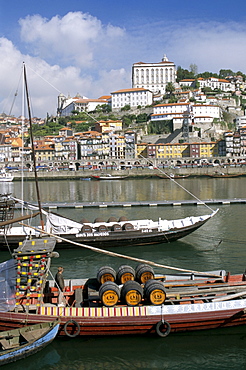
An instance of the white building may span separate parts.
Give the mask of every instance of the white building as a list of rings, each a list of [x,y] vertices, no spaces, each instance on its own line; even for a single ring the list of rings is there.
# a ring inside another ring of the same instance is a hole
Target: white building
[[[207,87],[211,87],[211,90],[219,89],[226,92],[231,91],[235,91],[236,88],[235,83],[225,79],[221,79],[213,77],[210,77],[206,79],[199,77],[201,78],[195,79],[184,79],[179,82],[179,85],[182,86],[191,87],[195,87],[196,81],[200,84],[199,85],[200,89]]]
[[[73,111],[83,112],[85,111],[87,112],[94,111],[98,105],[103,105],[108,104],[108,100],[106,99],[89,99],[85,97],[80,97],[79,95],[73,98],[69,97],[66,98],[65,95],[61,94],[58,97],[58,115],[61,116],[67,116],[71,115]]]
[[[196,104],[188,102],[186,103],[177,103],[161,104],[154,106],[153,110],[153,114],[151,116],[151,121],[164,120],[173,120],[173,130],[181,128],[185,119],[189,118],[189,122],[194,124],[209,125],[213,122],[214,118],[221,119],[221,111],[220,107],[215,105],[201,104]]]
[[[152,92],[147,89],[143,88],[134,88],[130,89],[124,89],[116,91],[111,93],[112,99],[111,106],[112,104],[112,110],[118,110],[122,108],[127,105],[128,105],[132,108],[134,107],[151,105],[153,101],[153,96]]]
[[[168,82],[175,84],[176,80],[176,68],[174,63],[169,61],[165,54],[162,61],[158,63],[148,63],[140,62],[133,64],[132,69],[132,88],[143,88],[147,89],[151,91],[155,94],[162,93],[160,94],[165,94],[165,89]]]

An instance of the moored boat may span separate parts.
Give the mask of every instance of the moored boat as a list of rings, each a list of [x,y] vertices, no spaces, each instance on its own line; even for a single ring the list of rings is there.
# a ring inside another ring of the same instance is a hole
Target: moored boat
[[[0,182],[12,182],[14,178],[14,177],[11,173],[4,171],[6,170],[1,170],[0,173]]]
[[[97,218],[93,223],[83,219],[80,223],[59,215],[42,209],[42,212],[46,219],[44,230],[60,238],[60,242],[57,247],[67,246],[67,242],[62,240],[64,238],[76,243],[83,243],[101,248],[112,246],[118,246],[131,245],[131,246],[148,244],[167,243],[177,240],[186,236],[198,229],[208,221],[216,214],[218,210],[214,211],[210,214],[198,216],[191,216],[181,219],[177,219],[169,220],[160,218],[156,221],[150,219],[128,220],[124,217],[118,219],[111,217],[106,222]],[[0,230],[0,244],[4,249],[7,242],[11,246],[17,246],[19,241],[22,241],[29,237],[38,237],[41,233],[41,228],[35,229],[30,226],[12,226],[9,214],[7,220],[1,219],[0,226],[4,226]],[[38,207],[32,205],[10,196],[4,198],[6,203],[12,201],[13,205],[17,202],[21,203],[24,207],[36,212],[38,211]],[[2,206],[6,208],[3,201]],[[7,215],[6,211],[3,215]]]
[[[129,176],[114,176],[110,174],[103,174],[101,175],[92,175],[91,178],[95,180],[120,180],[125,179]]]
[[[156,334],[162,337],[166,336],[170,333],[245,325],[246,321],[246,274],[231,275],[223,270],[211,272],[200,272],[184,270],[179,274],[156,276],[152,267],[147,264],[141,263],[134,269],[126,265],[120,266],[117,272],[112,268],[105,265],[99,269],[96,277],[83,279],[65,279],[65,288],[63,293],[66,304],[58,305],[59,292],[54,282],[47,279],[51,258],[57,255],[53,251],[56,242],[52,239],[38,239],[21,244],[14,254],[14,259],[1,265],[1,282],[6,288],[0,301],[0,330],[22,327],[26,323],[31,324],[60,319],[59,335],[71,337],[80,336],[137,334]]]
[[[56,336],[58,332],[59,326],[59,320],[54,320],[56,321],[38,323],[38,324],[24,326],[20,328],[0,332],[0,344],[1,348],[0,353],[0,365],[8,364],[27,357],[38,352],[50,343]]]

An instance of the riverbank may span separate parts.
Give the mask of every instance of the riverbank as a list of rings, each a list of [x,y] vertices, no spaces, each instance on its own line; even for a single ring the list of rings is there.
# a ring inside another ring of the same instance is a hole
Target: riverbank
[[[200,177],[206,176],[210,177],[219,174],[223,173],[225,178],[228,176],[246,176],[246,166],[245,165],[241,166],[229,166],[225,167],[219,166],[215,167],[211,166],[207,166],[199,167],[193,166],[169,168],[152,168],[139,168],[120,170],[114,170],[110,169],[104,170],[84,170],[72,171],[68,170],[54,171],[56,170],[48,171],[38,171],[38,176],[39,180],[63,180],[67,179],[80,180],[91,179],[93,176],[107,173],[113,176],[120,176],[130,178],[160,177],[164,174],[171,176],[175,175],[179,176]],[[24,176],[25,180],[35,180],[34,172],[25,171]],[[14,181],[19,181],[22,179],[22,175],[21,171],[17,171],[19,172],[14,172]]]

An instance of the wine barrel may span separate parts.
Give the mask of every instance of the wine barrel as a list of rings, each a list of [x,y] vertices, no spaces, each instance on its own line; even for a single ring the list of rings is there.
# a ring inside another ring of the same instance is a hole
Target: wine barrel
[[[92,231],[92,229],[90,225],[83,225],[81,229],[81,233],[91,233]]]
[[[145,285],[144,288],[144,295],[145,297],[151,304],[156,305],[160,305],[164,303],[166,298],[166,292],[163,283],[160,281],[152,280],[148,280]]]
[[[105,225],[101,225],[98,227],[98,231],[101,232],[107,232],[108,230],[106,226]]]
[[[115,282],[116,278],[116,273],[114,269],[109,266],[103,266],[98,270],[97,277],[97,281],[101,284],[103,284],[108,281]]]
[[[127,281],[136,279],[135,278],[135,270],[131,266],[125,265],[121,265],[118,270],[117,272],[116,279],[119,284],[123,284]]]
[[[101,301],[104,306],[111,307],[116,305],[120,297],[120,290],[119,286],[115,283],[110,281],[106,281],[103,285],[100,286],[99,291],[99,296]]]
[[[152,267],[146,264],[140,264],[136,267],[135,271],[136,275],[136,281],[138,281],[140,283],[145,284],[147,280],[154,279],[154,271]]]
[[[127,231],[134,230],[134,228],[132,224],[130,223],[125,223],[123,226],[123,230]]]
[[[123,286],[121,290],[121,299],[129,306],[136,306],[142,301],[143,295],[143,289],[141,285],[135,281],[128,280]]]
[[[128,218],[124,216],[121,216],[118,221],[120,222],[124,221],[128,221]]]
[[[95,217],[94,223],[103,222],[105,221],[101,218],[99,217],[97,217],[96,219]]]
[[[122,227],[118,224],[114,224],[111,229],[111,230],[116,232],[121,231],[122,231]]]
[[[117,222],[117,218],[112,216],[108,219],[107,223],[108,221],[108,223],[111,222]]]

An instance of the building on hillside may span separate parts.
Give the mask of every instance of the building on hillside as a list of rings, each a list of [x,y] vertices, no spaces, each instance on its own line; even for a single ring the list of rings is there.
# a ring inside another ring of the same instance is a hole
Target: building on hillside
[[[175,84],[176,80],[176,68],[174,63],[169,61],[165,54],[161,62],[153,63],[146,63],[142,62],[134,63],[132,67],[132,88],[144,88],[152,91],[154,95],[161,93],[163,95],[166,91],[166,86],[169,82]]]
[[[106,99],[89,99],[85,97],[80,97],[78,94],[77,96],[73,98],[69,97],[67,98],[62,94],[60,94],[58,98],[58,107],[57,112],[58,116],[69,116],[73,114],[73,112],[90,112],[95,110],[98,105],[103,105],[108,104],[108,100]]]
[[[242,127],[245,127],[246,125],[246,115],[242,116],[236,117],[235,121],[236,125],[236,129],[238,130]]]
[[[102,133],[108,131],[108,132],[111,131],[113,132],[118,131],[122,131],[122,121],[120,120],[110,120],[104,121],[100,120],[102,121],[98,121],[95,123],[94,130],[99,132]]]
[[[72,136],[74,132],[72,129],[65,127],[61,128],[59,131],[59,135],[63,137],[64,138],[70,136]]]
[[[126,147],[125,138],[126,137],[115,134],[111,134],[109,137],[110,153],[110,158],[113,159],[125,159],[125,151]]]
[[[190,151],[189,153],[189,157],[196,158],[206,158],[217,157],[218,155],[218,147],[217,142],[200,142],[196,143],[190,143],[189,146]]]
[[[246,126],[242,127],[238,130],[240,135],[241,141],[241,156],[246,156]]]
[[[63,158],[69,160],[69,161],[73,161],[81,159],[79,147],[78,143],[75,137],[73,136],[69,137],[66,137],[62,144],[64,149],[63,150]],[[62,152],[58,153],[61,154],[61,153]]]
[[[124,133],[125,138],[125,158],[128,159],[132,159],[136,158],[136,152],[137,136],[135,132],[130,130],[129,130]]]
[[[206,79],[201,77],[197,79],[184,79],[179,81],[179,85],[194,88],[196,87],[196,82],[200,83],[199,84],[200,89],[205,88],[211,88],[211,90],[220,89],[220,90],[225,92],[234,91],[236,90],[236,86],[234,82],[226,79],[221,79],[213,77],[210,77]]]
[[[124,89],[116,91],[111,93],[112,97],[112,111],[116,111],[126,106],[130,106],[130,108],[136,108],[139,106],[143,107],[144,106],[152,105],[153,101],[153,95],[151,91],[147,89],[143,88],[134,88],[130,89]]]
[[[0,144],[0,162],[7,162],[12,161],[12,146],[9,144]]]
[[[140,158],[146,158],[148,157],[147,146],[148,148],[148,143],[138,143],[136,147],[137,153],[137,157]]]
[[[169,143],[164,144],[162,143],[158,143],[160,144],[156,144],[156,158],[159,159],[164,159],[173,158],[177,159],[178,158],[188,157],[189,153],[189,147],[188,143],[177,143],[173,144]]]

